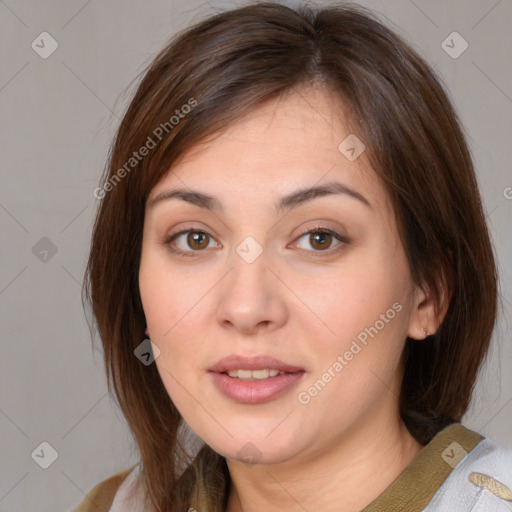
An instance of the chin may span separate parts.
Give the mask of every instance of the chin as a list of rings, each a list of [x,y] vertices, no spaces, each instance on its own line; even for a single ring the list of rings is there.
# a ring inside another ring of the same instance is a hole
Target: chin
[[[290,438],[276,438],[273,442],[269,442],[269,439],[266,434],[259,436],[244,436],[237,439],[231,439],[227,442],[218,442],[220,443],[206,441],[209,446],[215,451],[227,459],[237,461],[248,465],[255,464],[275,464],[284,463],[290,460],[304,449],[296,446],[290,446]]]

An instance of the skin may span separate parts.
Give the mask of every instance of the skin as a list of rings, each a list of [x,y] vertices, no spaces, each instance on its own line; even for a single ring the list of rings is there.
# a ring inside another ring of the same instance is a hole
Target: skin
[[[343,120],[343,106],[322,86],[308,86],[289,92],[253,111],[212,141],[193,147],[152,190],[147,201],[139,279],[141,297],[151,340],[162,351],[155,361],[166,390],[191,429],[211,447],[226,458],[232,480],[227,511],[293,510],[358,511],[368,505],[402,472],[422,448],[405,427],[398,414],[401,373],[399,362],[406,338],[422,339],[437,329],[443,318],[435,316],[432,301],[413,283],[386,191],[363,155],[351,162],[337,148],[350,133]],[[230,354],[270,355],[306,370],[300,384],[274,400],[260,404],[237,403],[217,390],[207,368]],[[307,404],[299,403],[298,394],[309,389],[365,329],[373,325],[397,302],[402,308]],[[271,210],[278,199],[300,188],[322,184],[336,180],[358,191],[370,202],[371,208],[347,195],[332,195],[316,198],[278,216]],[[161,192],[177,187],[202,191],[218,198],[226,211],[213,212],[177,199],[163,201],[151,208],[148,204]],[[183,229],[203,230],[209,235],[197,241],[181,234],[170,246],[194,254],[190,257],[177,257],[164,243],[166,237]],[[235,250],[248,235],[256,240],[264,251],[249,264]],[[346,244],[328,235],[323,248],[308,231],[315,232],[318,225],[332,230],[348,240]],[[247,442],[258,448],[253,464],[246,464]]]

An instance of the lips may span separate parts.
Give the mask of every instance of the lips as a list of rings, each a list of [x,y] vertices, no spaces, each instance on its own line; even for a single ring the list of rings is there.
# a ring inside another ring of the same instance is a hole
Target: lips
[[[255,405],[277,399],[293,389],[304,378],[305,370],[301,367],[289,364],[275,358],[268,356],[245,357],[237,355],[232,355],[220,360],[209,369],[213,384],[223,395],[236,402]],[[279,375],[261,378],[265,372],[256,372],[257,370],[267,370],[269,374],[271,370],[279,370]],[[248,379],[245,373],[250,371],[257,373],[259,378]],[[237,377],[228,375],[235,373],[235,370],[240,370]],[[242,373],[245,378],[239,378]]]
[[[270,356],[260,356],[246,357],[238,355],[232,355],[221,359],[210,368],[209,369],[210,372],[219,373],[223,373],[234,370],[251,370],[274,369],[286,373],[292,373],[305,372],[304,368],[292,365]]]

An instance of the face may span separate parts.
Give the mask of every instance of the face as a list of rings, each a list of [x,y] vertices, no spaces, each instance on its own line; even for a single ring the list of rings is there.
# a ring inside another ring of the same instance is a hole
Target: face
[[[255,110],[212,141],[195,147],[179,160],[151,192],[147,201],[139,279],[141,297],[151,340],[161,351],[155,362],[167,392],[190,427],[217,452],[232,460],[275,463],[300,460],[326,451],[350,437],[358,429],[369,429],[396,415],[400,382],[399,359],[407,336],[422,338],[417,306],[422,296],[412,283],[407,262],[385,189],[367,163],[364,151],[356,160],[343,142],[350,134],[336,100],[321,88],[310,88],[286,95]],[[163,193],[180,190],[184,192],[152,203]],[[324,191],[300,195],[297,191],[322,186]],[[265,371],[248,373],[251,368],[283,371],[278,376]],[[214,199],[198,201],[190,192],[205,194]],[[221,371],[235,370],[230,376]]]

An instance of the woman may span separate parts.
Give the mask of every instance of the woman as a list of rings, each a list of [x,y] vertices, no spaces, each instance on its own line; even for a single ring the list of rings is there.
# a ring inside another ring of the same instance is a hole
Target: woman
[[[102,185],[93,192],[101,201],[93,233],[85,288],[103,344],[110,391],[114,391],[140,450],[140,463],[97,485],[76,510],[232,512],[266,510],[384,511],[512,510],[512,453],[460,425],[491,338],[497,314],[497,271],[471,159],[456,113],[431,68],[403,40],[361,7],[346,5],[312,9],[260,3],[218,14],[181,33],[158,55],[145,74],[117,132]],[[191,433],[204,442],[197,453],[188,453]]]

